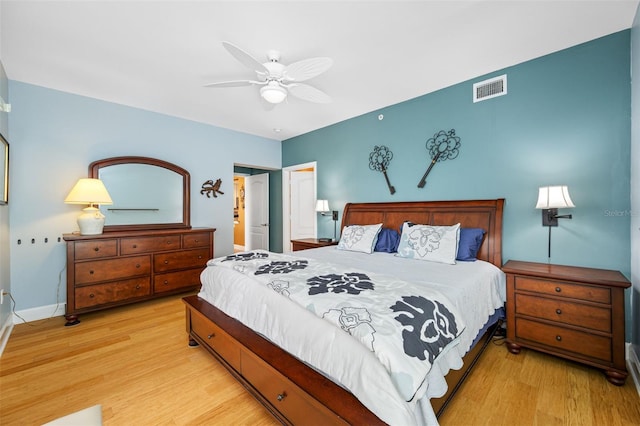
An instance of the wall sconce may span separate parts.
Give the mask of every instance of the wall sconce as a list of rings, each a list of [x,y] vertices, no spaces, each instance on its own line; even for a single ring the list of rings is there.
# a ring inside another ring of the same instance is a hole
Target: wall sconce
[[[562,218],[567,219],[572,219],[572,215],[558,215],[558,208],[571,208],[575,207],[569,195],[568,188],[567,186],[550,186],[546,187],[540,187],[536,209],[542,209],[542,224],[549,227],[548,246],[548,257],[551,258],[551,227],[558,227],[558,219]]]
[[[93,204],[104,204],[108,205],[113,204],[112,200],[102,181],[98,179],[86,178],[81,178],[75,185],[65,199],[64,202],[68,204],[88,204],[89,206],[83,209],[83,213],[79,216],[77,220],[81,235],[97,235],[102,234],[105,220],[105,216]]]
[[[328,200],[323,200],[319,199],[316,203],[316,212],[320,213],[323,216],[328,216],[331,211],[332,220],[334,221],[334,236],[333,240],[329,238],[319,238],[318,241],[328,242],[335,241],[337,237],[337,229],[338,211],[334,210],[332,212],[329,208]]]

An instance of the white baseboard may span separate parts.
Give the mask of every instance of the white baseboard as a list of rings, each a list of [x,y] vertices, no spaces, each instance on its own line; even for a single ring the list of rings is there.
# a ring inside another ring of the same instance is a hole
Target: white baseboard
[[[2,325],[0,335],[0,356],[1,356],[7,343],[14,325],[11,316],[7,316],[5,321]]]
[[[30,322],[64,315],[66,310],[66,303],[61,303],[50,305],[16,311],[13,316],[13,324],[19,324],[25,322]]]
[[[627,359],[628,369],[640,397],[640,346],[631,344],[632,343],[626,343],[627,349]]]

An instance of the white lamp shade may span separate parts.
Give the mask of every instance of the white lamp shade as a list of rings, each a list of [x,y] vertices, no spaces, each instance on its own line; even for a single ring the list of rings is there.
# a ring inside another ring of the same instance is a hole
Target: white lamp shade
[[[80,178],[63,202],[69,204],[85,204],[90,206],[83,209],[83,213],[77,219],[81,235],[97,235],[102,234],[105,221],[105,217],[93,204],[113,204],[112,200],[102,181],[98,179],[86,178]]]
[[[536,207],[538,209],[565,208],[571,208],[575,207],[570,197],[567,186],[548,186],[548,187],[539,187],[539,195]]]
[[[330,211],[329,207],[328,200],[322,200],[318,199],[316,203],[316,212],[326,212]]]
[[[98,204],[113,204],[112,200],[106,188],[100,179],[89,178],[80,178],[65,199],[64,202],[68,204],[85,204],[89,205]]]
[[[273,104],[277,104],[282,102],[286,99],[287,95],[287,90],[281,86],[275,81],[271,81],[265,86],[260,89],[260,93],[263,98],[268,102]]]

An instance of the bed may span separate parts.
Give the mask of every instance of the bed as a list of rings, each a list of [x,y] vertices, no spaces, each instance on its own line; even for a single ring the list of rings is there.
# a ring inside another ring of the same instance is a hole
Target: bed
[[[203,288],[199,294],[185,297],[187,332],[192,346],[201,345],[223,364],[235,378],[283,424],[433,424],[490,340],[504,302],[504,275],[501,271],[502,221],[504,199],[486,200],[376,203],[349,203],[344,208],[342,226],[382,224],[384,228],[399,230],[407,220],[415,224],[446,225],[460,224],[463,228],[482,228],[485,233],[475,262],[457,262],[453,265],[400,258],[388,253],[365,254],[339,250],[334,246],[296,252],[291,256],[257,252],[214,259],[202,274]],[[376,279],[389,278],[387,260],[408,273],[407,285],[433,281],[434,291],[443,291],[443,302],[461,317],[459,331],[435,358],[425,378],[419,378],[409,392],[396,386],[397,376],[404,385],[407,376],[403,371],[388,379],[375,375],[387,367],[387,357],[381,362],[361,343],[339,329],[334,334],[328,327],[334,327],[323,319],[317,319],[307,306],[273,305],[283,298],[263,285],[244,287],[245,274],[238,272],[254,261],[259,269],[264,257],[286,263],[306,262],[313,267],[323,268],[341,264],[366,272]],[[478,295],[471,297],[465,289],[440,282],[440,277],[453,277],[462,284],[486,273],[491,281],[488,299],[480,314],[467,315],[477,304]],[[264,317],[249,318],[246,310],[254,312],[263,311]],[[254,307],[245,306],[254,297],[260,302]],[[243,256],[251,255],[251,262],[241,263]],[[427,265],[431,268],[428,274],[420,273]],[[452,297],[449,301],[448,287],[452,287]]]

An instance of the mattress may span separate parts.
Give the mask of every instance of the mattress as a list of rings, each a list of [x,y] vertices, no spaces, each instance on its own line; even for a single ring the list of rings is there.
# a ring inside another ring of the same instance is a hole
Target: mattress
[[[451,346],[436,358],[422,385],[414,397],[407,400],[395,386],[388,372],[376,356],[356,339],[303,307],[285,299],[278,293],[232,269],[215,266],[214,260],[201,274],[202,287],[199,296],[260,334],[350,391],[370,410],[386,423],[394,425],[426,425],[437,424],[437,420],[429,402],[430,398],[443,396],[447,389],[444,377],[450,369],[459,369],[462,365],[462,358],[470,348],[476,336],[486,323],[488,318],[505,304],[505,277],[500,269],[489,263],[481,261],[462,262],[452,265],[402,258],[386,253],[368,254],[338,250],[333,246],[291,253],[298,258],[345,266],[358,270],[389,276],[408,282],[426,286],[441,293],[455,306],[466,327]]]

